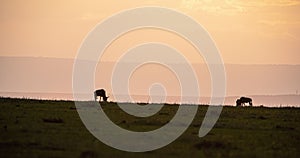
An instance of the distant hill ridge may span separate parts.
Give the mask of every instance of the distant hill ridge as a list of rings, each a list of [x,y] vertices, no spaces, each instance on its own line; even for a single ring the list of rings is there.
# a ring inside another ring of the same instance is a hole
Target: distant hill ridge
[[[0,91],[2,95],[10,95],[19,97],[26,96],[39,97],[56,98],[61,97],[66,98],[70,98],[72,91],[72,76],[74,59],[39,57],[0,57]],[[298,95],[284,95],[287,94],[297,94],[298,90],[300,93],[300,65],[257,65],[225,64],[225,67],[227,79],[227,96],[235,96],[233,97],[228,97],[225,103],[234,104],[236,97],[245,96],[249,96],[254,98],[254,104],[291,105],[299,105],[299,99]],[[110,85],[111,74],[116,63],[108,61],[98,64],[95,74],[95,87],[105,88],[108,93],[112,92]],[[210,96],[210,77],[205,64],[197,63],[192,63],[198,77],[201,96]],[[143,95],[149,98],[147,94],[143,91],[139,89],[134,89],[132,93]],[[176,93],[172,93],[172,90],[168,90],[168,95],[172,96],[176,96]],[[23,94],[17,95],[8,92],[27,92]],[[176,98],[170,98],[171,102],[179,102]],[[136,87],[144,87],[144,85],[136,83]],[[131,63],[117,63],[122,64],[133,64]],[[207,102],[207,99],[203,99],[203,102]],[[36,92],[38,92],[38,94],[31,95]],[[49,95],[49,94],[53,92],[57,93]],[[264,94],[263,96],[254,94]],[[277,94],[285,94],[283,95],[275,95]],[[108,94],[112,96],[113,94]]]
[[[250,96],[253,100],[254,107],[255,106],[261,106],[261,105],[269,107],[288,107],[292,106],[296,107],[300,107],[300,95],[290,94],[285,94],[283,95],[250,95]],[[73,94],[71,93],[37,93],[30,92],[32,93],[26,92],[0,92],[0,96],[4,97],[21,98],[40,99],[61,100],[74,100],[73,98]],[[147,95],[133,95],[130,97],[134,98],[134,102],[145,102],[143,103],[151,102],[151,99],[149,102],[149,96]],[[235,101],[241,96],[226,96],[225,99],[224,105],[231,105],[235,106]],[[162,103],[180,103],[180,97],[178,96],[168,96],[165,102]],[[204,97],[200,97],[200,102],[196,103],[187,102],[190,104],[209,104],[210,98],[211,97],[207,97],[203,96]],[[119,102],[132,102],[129,100],[116,100],[116,96],[112,95],[110,97],[110,101]],[[154,103],[161,103],[161,101],[158,101]],[[118,98],[122,98],[121,94]],[[195,96],[190,96],[193,97]]]

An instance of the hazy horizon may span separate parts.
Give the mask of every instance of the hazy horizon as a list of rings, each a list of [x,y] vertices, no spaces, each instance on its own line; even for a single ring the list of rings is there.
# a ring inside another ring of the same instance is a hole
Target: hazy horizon
[[[210,105],[210,101],[211,97],[205,96],[200,96],[198,102],[180,102],[181,96],[155,96],[143,95],[131,94],[130,97],[134,99],[130,100],[126,99],[126,95],[117,95],[121,99],[117,100],[115,99],[116,95],[115,95],[111,94],[108,101],[123,103],[121,102],[130,103],[141,103],[176,104],[180,104],[203,105]],[[276,107],[300,107],[300,94],[281,94],[277,95],[246,95],[253,99],[253,106]],[[24,92],[0,92],[0,97],[19,98],[31,99],[52,100],[56,100],[79,101],[91,101],[94,99],[86,100],[74,100],[73,93],[40,93],[30,92],[32,93]],[[236,106],[235,100],[242,96],[226,96],[223,104],[221,105],[228,106]],[[197,97],[190,96],[191,100],[193,100]],[[82,94],[87,96],[91,94],[89,94]]]
[[[4,74],[0,81],[0,94],[14,97],[21,97],[22,94],[27,97],[39,98],[40,94],[41,98],[60,99],[72,99],[72,72],[74,60],[72,59],[33,57],[0,57],[0,73]],[[288,95],[294,95],[298,94],[297,90],[300,90],[299,79],[300,81],[300,65],[257,65],[225,64],[225,68],[227,73],[227,88],[226,97],[251,96],[265,96]],[[152,77],[153,80],[145,81],[144,77],[145,73],[154,73],[149,71],[149,68],[152,69],[154,65],[148,65],[148,68],[144,66],[143,71],[137,70],[131,78],[130,95],[143,96],[141,97],[135,97],[136,101],[142,101],[147,102],[149,94],[149,87],[153,82],[162,81],[164,84],[164,78],[160,78]],[[111,87],[110,79],[113,72],[112,70],[116,63],[112,62],[99,62],[96,70],[95,79],[95,89],[100,88],[104,88],[111,97],[111,101],[115,101],[114,96],[124,94],[113,94]],[[199,80],[200,90],[200,97],[210,97],[210,76],[205,64],[201,63],[197,64],[193,63]],[[167,91],[167,97],[180,96],[180,89],[176,88],[177,82],[169,77],[165,84]],[[234,99],[230,99],[224,104],[234,104]],[[277,104],[287,104],[291,102],[295,105],[296,101],[287,101]],[[266,101],[258,101],[264,104],[269,103]],[[260,88],[249,86],[255,84]],[[209,103],[206,99],[203,103]],[[129,63],[120,63],[123,64],[131,64]]]
[[[300,63],[293,64],[285,63],[253,63],[228,63],[224,62],[225,65],[256,65],[277,66],[275,65],[286,66],[299,66],[300,64]],[[42,56],[10,56],[1,56],[0,54],[0,58],[36,58],[53,59],[60,59],[65,60],[63,59],[69,60],[73,60],[73,61],[77,60],[76,57],[71,58],[65,57],[62,58],[60,57]],[[98,62],[100,63],[101,62],[112,63],[116,63],[116,61],[110,60],[102,60]],[[193,64],[207,64],[204,62],[190,62]],[[128,63],[128,61],[119,61],[122,63]],[[174,64],[182,64],[177,62]],[[171,60],[170,63],[173,63]],[[95,60],[94,60],[92,61],[97,61]]]

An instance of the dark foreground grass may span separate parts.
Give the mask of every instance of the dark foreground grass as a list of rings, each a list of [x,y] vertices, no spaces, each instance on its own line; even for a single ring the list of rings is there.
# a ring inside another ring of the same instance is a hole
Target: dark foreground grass
[[[203,118],[208,106],[199,106],[197,115],[187,131],[175,141],[163,148],[153,151],[142,153],[133,153],[121,151],[107,146],[98,140],[89,133],[81,121],[75,107],[74,102],[68,101],[51,101],[41,100],[19,99],[0,98],[0,157],[70,157],[74,158],[103,157],[201,157],[300,157],[300,108],[269,108],[257,107],[249,108],[224,107],[219,119],[212,131],[206,136],[202,138],[198,138],[198,132]],[[124,112],[114,103],[107,103],[102,107],[111,120],[123,128],[135,131],[147,131],[156,129],[167,123],[175,115],[178,105],[166,105],[156,114],[148,118],[138,118],[128,115]]]

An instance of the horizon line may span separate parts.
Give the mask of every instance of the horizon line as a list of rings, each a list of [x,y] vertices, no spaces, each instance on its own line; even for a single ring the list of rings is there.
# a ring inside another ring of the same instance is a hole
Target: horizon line
[[[300,96],[300,94],[290,93],[283,93],[281,94],[250,94],[244,95],[246,94],[238,95],[227,95],[223,97],[230,97],[245,96]],[[33,92],[17,91],[13,91],[15,92],[9,91],[0,91],[0,93],[32,93],[49,94],[75,94],[72,92]],[[151,95],[145,94],[132,94],[128,96],[149,96]],[[169,95],[165,97],[181,97],[183,96],[177,95]],[[111,96],[124,96],[128,94],[126,94],[114,94]],[[212,97],[210,96],[196,96],[193,95],[189,96],[186,97]],[[81,94],[90,94],[88,93],[78,93]],[[160,95],[154,95],[154,97],[158,96],[162,96]],[[216,96],[218,97],[222,97],[223,96]],[[91,93],[93,93],[92,91]]]
[[[224,62],[225,65],[257,65],[275,66],[300,66],[300,63],[297,64],[293,63],[230,63]],[[75,60],[76,58],[63,57],[59,57],[43,56],[6,56],[0,55],[0,58],[35,58],[52,59],[70,60]],[[109,63],[117,63],[118,61],[106,60],[107,61],[102,61],[100,62]],[[196,64],[204,64],[206,65],[208,63],[200,62],[191,62],[189,63]],[[132,62],[128,61],[129,62],[121,62],[124,63],[134,63],[136,62]],[[177,63],[175,61],[174,64],[183,64],[181,63]],[[169,62],[172,63],[174,63],[173,62]],[[92,61],[91,59],[90,61]],[[98,60],[97,62],[99,62]]]

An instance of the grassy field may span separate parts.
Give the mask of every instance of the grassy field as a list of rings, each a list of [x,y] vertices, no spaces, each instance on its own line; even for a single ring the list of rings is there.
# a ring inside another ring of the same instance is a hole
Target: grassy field
[[[300,157],[300,108],[278,108],[250,107],[224,107],[220,117],[215,126],[209,134],[202,138],[198,138],[198,132],[203,118],[207,110],[207,106],[199,106],[197,115],[187,131],[174,142],[160,149],[153,151],[141,153],[133,153],[121,151],[107,146],[98,140],[89,133],[81,121],[75,107],[74,102],[70,101],[54,101],[40,100],[20,99],[0,98],[0,158],[13,157],[77,157],[81,158],[92,157],[178,157],[285,157]],[[148,118],[138,118],[131,116],[120,110],[116,103],[107,103],[102,107],[110,119],[123,128],[135,131],[147,131],[159,128],[168,122],[175,115],[178,105],[165,105],[162,110],[155,115]]]

